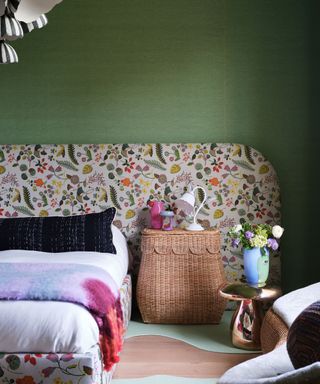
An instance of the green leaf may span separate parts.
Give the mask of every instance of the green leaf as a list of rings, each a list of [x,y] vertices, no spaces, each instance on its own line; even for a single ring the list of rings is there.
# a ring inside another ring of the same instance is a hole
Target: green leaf
[[[246,157],[250,164],[255,165],[255,163],[253,159],[252,153],[252,149],[251,147],[246,145],[245,147],[244,145],[244,149],[245,155]]]
[[[257,187],[256,186],[253,190],[253,195],[258,195],[260,193],[260,189]]]
[[[160,170],[165,171],[166,169],[159,161],[155,160],[145,160],[145,163],[155,168]]]
[[[77,366],[77,364],[74,364],[67,366],[67,369],[75,369]]]
[[[170,186],[166,186],[164,191],[164,195],[167,196],[173,191],[171,189]]]
[[[32,204],[31,199],[30,192],[26,186],[23,186],[23,195],[25,202],[29,209],[34,210],[34,206]]]
[[[166,161],[163,155],[163,148],[162,144],[156,144],[156,154],[161,163],[166,164]]]
[[[197,189],[197,194],[198,200],[200,203],[201,205],[202,201],[203,203],[205,198],[204,191],[201,189]]]
[[[3,162],[5,160],[5,156],[3,151],[1,149],[0,152],[0,162]]]
[[[8,355],[6,358],[6,362],[7,362],[11,370],[17,370],[20,366],[20,360],[18,356],[16,355]]]
[[[221,206],[223,204],[223,200],[221,194],[220,195],[217,191],[215,194],[215,195],[218,202],[218,206]]]
[[[261,249],[260,247],[260,252],[262,256],[267,256],[267,253],[265,248],[263,246]]]
[[[121,207],[118,202],[117,192],[115,188],[112,186],[110,186],[110,198],[113,204],[116,208],[120,210],[121,208]]]
[[[238,215],[241,216],[245,216],[246,212],[244,209],[239,209],[238,211]]]
[[[234,164],[238,165],[238,166],[247,170],[253,171],[255,170],[254,167],[251,166],[247,161],[243,160],[232,160]]]
[[[68,147],[68,154],[70,159],[75,165],[79,165],[79,164],[76,158],[75,157],[75,148],[73,144],[69,144]]]
[[[41,196],[43,203],[43,205],[44,207],[48,205],[48,201],[46,195],[42,194]]]
[[[177,148],[174,152],[175,156],[175,161],[181,160],[180,159],[180,153],[178,149]]]
[[[135,202],[134,197],[130,192],[129,198],[130,204],[130,206],[133,206]]]
[[[78,171],[78,168],[73,165],[70,161],[60,160],[58,161],[57,159],[57,163],[61,166],[70,170],[77,171]]]
[[[91,161],[92,159],[92,154],[89,148],[85,148],[86,154],[88,161]]]

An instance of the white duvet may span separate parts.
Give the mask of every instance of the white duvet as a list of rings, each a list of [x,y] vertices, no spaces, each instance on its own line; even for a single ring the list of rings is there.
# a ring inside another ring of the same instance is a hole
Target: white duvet
[[[42,301],[0,301],[0,352],[65,352],[82,353],[87,351],[99,341],[99,331],[96,322],[89,312],[81,306],[71,303]],[[112,225],[113,241],[118,254],[91,252],[82,252],[50,253],[20,250],[0,251],[0,262],[29,262],[62,263],[87,264],[102,268],[109,272],[120,289],[128,268],[128,251],[125,238],[116,227]]]

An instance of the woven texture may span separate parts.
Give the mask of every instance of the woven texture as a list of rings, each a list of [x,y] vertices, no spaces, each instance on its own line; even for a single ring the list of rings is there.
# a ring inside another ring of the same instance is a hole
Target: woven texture
[[[220,252],[220,231],[209,230],[198,232],[190,232],[183,230],[176,230],[168,232],[147,229],[142,232],[142,258],[137,287],[137,299],[140,311],[144,322],[151,323],[219,323],[227,301],[219,296],[218,288],[226,282]]]
[[[92,214],[63,217],[37,217],[15,218],[8,218],[0,219],[0,250],[17,249],[32,250],[46,252],[52,252],[89,251],[102,252],[115,254],[116,252],[112,239],[113,238],[111,226],[116,210],[113,206],[103,212]]]
[[[293,366],[297,369],[307,366],[316,362],[320,361],[320,335],[319,331],[320,323],[320,301],[317,301],[309,306],[300,313],[291,326],[288,333],[287,344],[287,350]]]
[[[280,345],[286,342],[288,333],[288,327],[278,315],[270,308],[267,312],[264,318],[261,329],[261,348],[263,353],[267,353],[271,351]]]

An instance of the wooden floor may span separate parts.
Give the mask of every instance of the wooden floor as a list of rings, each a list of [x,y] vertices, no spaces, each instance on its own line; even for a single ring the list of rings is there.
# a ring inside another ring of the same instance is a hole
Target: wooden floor
[[[158,336],[139,336],[126,339],[123,350],[121,354],[121,360],[117,367],[114,377],[119,379],[132,378],[139,378],[152,375],[167,375],[180,376],[194,378],[211,378],[220,377],[226,370],[239,363],[257,356],[257,354],[230,354],[205,351],[197,348],[182,341],[166,337]]]

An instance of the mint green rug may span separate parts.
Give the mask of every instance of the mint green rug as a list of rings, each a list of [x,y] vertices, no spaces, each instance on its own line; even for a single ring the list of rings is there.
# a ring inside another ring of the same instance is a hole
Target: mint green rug
[[[130,321],[129,327],[126,333],[126,338],[137,336],[148,335],[166,336],[167,337],[183,341],[200,349],[213,352],[228,353],[255,353],[258,351],[248,351],[236,348],[232,345],[230,335],[230,323],[233,311],[225,311],[221,321],[219,325],[180,325],[158,324],[145,324],[141,322],[134,321]]]
[[[151,376],[143,378],[131,379],[113,379],[111,384],[169,384],[216,384],[217,379],[211,378],[202,379],[194,378],[187,378],[171,376],[161,375]]]

